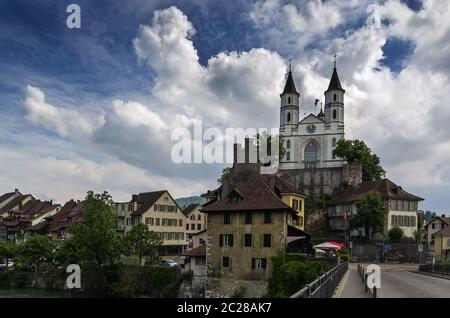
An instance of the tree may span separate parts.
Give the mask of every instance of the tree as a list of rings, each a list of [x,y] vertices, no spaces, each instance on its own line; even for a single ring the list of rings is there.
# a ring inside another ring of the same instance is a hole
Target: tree
[[[90,262],[95,263],[99,268],[106,264],[114,264],[120,257],[122,250],[122,243],[121,236],[115,231],[115,212],[114,214],[115,205],[110,196],[106,191],[101,194],[95,194],[89,190],[84,202],[84,206],[83,222],[75,224],[69,228],[72,235],[70,243],[76,245],[70,248],[77,251],[80,262]]]
[[[393,241],[399,241],[403,239],[404,237],[404,230],[397,226],[395,226],[391,228],[388,233],[389,238]]]
[[[18,247],[18,251],[19,257],[25,264],[35,269],[39,269],[39,265],[43,262],[53,262],[55,248],[55,244],[45,235],[34,235],[28,239]]]
[[[418,229],[414,231],[413,236],[414,234],[414,239],[419,242],[422,241],[423,237],[423,230],[420,228],[418,228]]]
[[[370,192],[364,199],[356,204],[357,208],[357,212],[355,215],[351,216],[349,221],[351,229],[361,228],[365,228],[366,237],[370,238],[373,231],[375,231],[384,225],[385,217],[388,213],[387,204],[386,202],[382,200],[381,195],[377,192]]]
[[[217,179],[217,182],[220,184],[222,184],[226,178],[227,178],[231,175],[232,171],[233,168],[231,167],[225,167],[222,171],[221,177]]]
[[[6,264],[8,267],[9,260],[16,256],[17,251],[17,247],[13,242],[5,240],[0,240],[0,262],[4,260],[6,260]]]
[[[336,148],[334,151],[335,155],[344,159],[350,164],[354,163],[362,165],[362,181],[370,181],[379,180],[384,177],[386,172],[382,167],[380,163],[380,158],[376,154],[372,154],[371,150],[363,141],[359,140],[338,140]]]
[[[139,259],[139,264],[142,264],[142,260],[144,256],[152,256],[156,255],[157,247],[162,244],[162,240],[158,234],[148,229],[148,226],[142,223],[137,223],[139,224],[133,226],[131,230],[127,235],[125,239],[125,246],[130,250],[132,254],[137,255]]]
[[[281,161],[286,155],[286,149],[284,145],[284,138],[283,136],[279,134],[275,135],[270,135],[266,133],[268,132],[264,132],[260,134],[259,133],[256,135],[257,143],[259,151],[268,156],[272,156],[272,141],[278,139],[278,160]],[[264,163],[268,165],[270,164],[268,163]]]

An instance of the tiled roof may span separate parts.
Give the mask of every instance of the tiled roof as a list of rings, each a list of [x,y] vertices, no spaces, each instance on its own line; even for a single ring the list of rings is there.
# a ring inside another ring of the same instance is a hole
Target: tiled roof
[[[329,85],[328,90],[343,90],[343,89],[340,82],[336,67],[333,70],[332,76]]]
[[[6,193],[0,196],[0,203],[6,200],[15,195],[15,192],[9,192],[11,193]]]
[[[195,203],[193,203],[189,205],[183,210],[183,214],[186,216],[188,216],[190,212],[192,212],[195,208],[199,206],[201,204]]]
[[[8,212],[12,209],[19,205],[25,198],[25,197],[30,196],[33,198],[30,194],[25,194],[27,195],[21,195],[17,197],[10,201],[10,202],[0,209],[0,213],[3,213]]]
[[[52,216],[49,220],[50,221],[49,226],[49,231],[55,231],[67,226],[70,220],[75,221],[80,219],[82,215],[83,211],[83,202],[76,202],[73,200],[69,200],[71,201],[66,202],[59,212]]]
[[[417,196],[411,194],[407,192],[398,186],[388,179],[383,179],[381,180],[368,182],[364,182],[360,184],[356,187],[349,187],[343,190],[339,190],[335,191],[329,203],[331,205],[346,204],[350,204],[362,200],[368,193],[373,192],[379,192],[383,199],[398,199],[416,201],[420,201],[425,200]]]
[[[429,226],[429,224],[430,224],[437,219],[439,219],[445,223],[450,225],[450,218],[448,217],[436,216],[424,225],[425,228]]]
[[[202,245],[187,251],[181,254],[181,256],[202,257],[205,257],[206,255],[206,246],[207,245],[203,244]]]
[[[289,93],[294,93],[298,94],[298,92],[296,90],[295,84],[293,78],[292,73],[293,72],[289,71],[288,75],[283,92],[282,94]]]
[[[166,192],[168,191],[164,190],[161,190],[163,191],[158,191],[142,193],[139,193],[137,197],[137,210],[132,213],[132,215],[137,216],[141,215],[147,211],[153,205],[154,205],[157,200]]]
[[[280,197],[276,192],[277,191],[274,185],[281,184],[276,181],[273,181],[272,185],[263,179],[270,181],[270,177],[264,177],[260,175],[255,175],[247,182],[236,185],[231,192],[227,196],[202,207],[201,212],[208,212],[231,211],[258,210],[280,210],[289,211],[293,213],[298,213],[283,202]],[[234,203],[230,199],[236,192],[241,198],[238,202]]]
[[[448,225],[446,226],[442,229],[434,233],[432,236],[442,235],[445,236],[449,236],[450,238],[450,225]]]

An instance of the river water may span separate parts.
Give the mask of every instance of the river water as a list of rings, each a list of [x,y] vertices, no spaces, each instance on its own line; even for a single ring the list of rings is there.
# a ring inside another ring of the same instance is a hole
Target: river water
[[[13,289],[0,289],[0,298],[74,298],[87,297],[80,294],[74,294],[70,292],[66,291],[51,290],[31,288]]]

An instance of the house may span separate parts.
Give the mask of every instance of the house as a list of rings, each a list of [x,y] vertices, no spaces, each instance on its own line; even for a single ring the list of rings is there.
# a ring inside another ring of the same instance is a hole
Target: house
[[[207,273],[206,260],[206,252],[207,230],[205,229],[201,231],[193,234],[191,236],[193,247],[180,255],[186,257],[185,262],[185,270],[191,270],[194,276],[202,277],[206,277]]]
[[[186,223],[187,219],[182,210],[167,190],[142,193],[132,196],[131,201],[127,202],[116,203],[118,219],[118,228],[125,235],[131,230],[133,225],[140,223],[144,223],[153,231],[160,235],[163,243],[158,252],[160,256],[177,256],[184,251],[187,244],[186,237]]]
[[[22,195],[17,188],[15,191],[13,192],[6,193],[0,196],[0,210],[14,199]]]
[[[1,226],[6,227],[6,239],[16,242],[20,242],[26,239],[25,233],[26,234],[28,228],[36,225],[43,221],[47,217],[56,214],[62,207],[58,204],[54,204],[50,201],[42,201],[34,199],[31,199],[19,208],[8,211],[8,216],[3,218]]]
[[[350,217],[357,213],[357,203],[364,199],[370,192],[376,192],[380,194],[383,200],[387,201],[388,209],[388,213],[386,217],[383,232],[385,236],[392,227],[397,226],[402,228],[406,237],[413,237],[414,233],[417,229],[417,221],[418,203],[424,199],[407,192],[400,186],[398,186],[388,179],[360,183],[357,187],[350,186],[342,190],[336,190],[330,200],[327,215],[329,227],[336,235],[345,235],[346,227],[346,220],[345,216]],[[363,229],[357,229],[350,232],[350,236],[367,236]]]
[[[71,200],[66,202],[58,212],[53,215],[48,216],[40,222],[30,227],[26,230],[29,235],[40,234],[45,235],[49,235],[53,241],[63,241],[68,237],[69,233],[69,225],[75,223],[82,222],[83,206],[83,201],[77,201]]]
[[[450,218],[449,218],[444,215],[440,215],[442,216],[437,216],[424,225],[425,233],[428,246],[428,247],[432,248],[434,245],[434,241],[433,234],[434,234],[449,225],[450,225]]]
[[[304,231],[304,203],[305,195],[299,192],[293,187],[274,175],[266,175],[254,174],[247,180],[226,182],[219,197],[210,201],[202,207],[201,211],[208,214],[206,257],[207,256],[208,275],[212,277],[251,280],[266,280],[270,275],[273,268],[271,258],[281,250],[305,247],[298,243],[306,242],[309,236]],[[238,174],[237,179],[243,175]],[[229,189],[225,193],[224,189]]]
[[[0,210],[0,220],[5,218],[9,216],[9,212],[18,210],[22,208],[25,204],[31,200],[36,199],[30,194],[23,195],[19,194],[20,195],[16,195],[11,199],[6,199],[8,202],[1,207]]]
[[[187,219],[186,224],[186,237],[189,243],[189,248],[193,248],[193,244],[191,239],[193,234],[200,232],[206,229],[207,221],[207,214],[200,212],[201,205],[193,203],[187,206],[183,211],[183,212]]]
[[[446,226],[433,234],[432,235],[434,239],[434,253],[435,257],[450,260],[450,226]]]

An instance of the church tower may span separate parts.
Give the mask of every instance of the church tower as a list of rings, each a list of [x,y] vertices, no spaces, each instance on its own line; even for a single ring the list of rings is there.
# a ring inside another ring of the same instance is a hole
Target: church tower
[[[286,131],[291,131],[292,129],[297,127],[299,120],[299,98],[300,94],[296,90],[292,74],[291,67],[290,67],[283,92],[280,95],[281,100],[280,117],[280,129]]]
[[[336,66],[336,59],[334,65],[332,76],[327,90],[324,92],[325,96],[325,122],[328,126],[333,124],[337,124],[337,126],[344,126],[344,97],[345,91],[342,87],[339,78]]]

